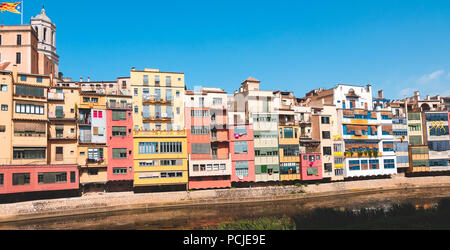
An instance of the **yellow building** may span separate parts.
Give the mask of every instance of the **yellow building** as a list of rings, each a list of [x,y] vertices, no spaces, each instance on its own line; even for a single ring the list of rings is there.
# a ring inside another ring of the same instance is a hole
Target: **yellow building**
[[[301,178],[299,149],[300,131],[299,123],[295,119],[294,107],[296,104],[296,98],[294,97],[292,92],[277,92],[276,95],[280,102],[278,110],[279,118],[279,151],[280,173],[280,181],[287,181],[300,180]]]
[[[78,132],[77,125],[77,108],[80,98],[79,87],[76,85],[59,83],[50,88],[48,94],[48,115],[49,121],[48,152],[49,164],[77,164],[77,136]]]
[[[10,109],[13,114],[12,117],[13,124],[12,135],[12,144],[13,154],[11,165],[43,165],[47,164],[47,131],[48,127],[47,110],[48,106],[47,99],[47,92],[52,80],[48,76],[28,74],[21,73],[17,73],[16,68],[13,69],[14,87],[14,92]]]
[[[133,95],[134,153],[134,181],[135,191],[143,187],[170,186],[186,189],[188,181],[187,146],[187,135],[184,126],[184,96],[185,90],[184,77],[184,73],[177,73],[161,72],[156,69],[146,69],[142,71],[138,71],[133,68],[130,74],[130,83]]]

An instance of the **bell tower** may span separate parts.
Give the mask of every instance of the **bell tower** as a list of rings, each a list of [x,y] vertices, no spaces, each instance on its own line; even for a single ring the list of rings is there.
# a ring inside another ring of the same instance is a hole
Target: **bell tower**
[[[55,25],[46,14],[46,12],[43,5],[41,13],[35,17],[32,17],[30,23],[34,30],[36,31],[38,39],[38,52],[43,54],[53,63],[55,68],[54,71],[57,75],[58,73],[59,57],[56,52],[56,40],[55,36],[56,32],[56,27]]]

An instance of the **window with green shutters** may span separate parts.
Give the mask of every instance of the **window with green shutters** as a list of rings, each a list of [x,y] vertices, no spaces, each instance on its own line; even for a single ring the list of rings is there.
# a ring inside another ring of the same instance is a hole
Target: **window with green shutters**
[[[16,89],[15,93],[18,95],[34,96],[39,97],[45,97],[44,88],[34,87],[32,87],[20,85],[16,85]]]
[[[56,118],[62,118],[64,117],[63,108],[65,107],[61,106],[56,106],[55,109],[55,114]]]
[[[420,113],[408,113],[408,120],[420,120]]]
[[[112,119],[113,121],[126,120],[126,111],[112,111]]]
[[[410,145],[422,145],[422,137],[420,136],[409,136],[409,139]]]
[[[126,137],[127,134],[126,129],[128,128],[124,127],[120,127],[114,126],[112,128],[112,136],[115,137]]]
[[[113,149],[113,159],[126,159],[127,157],[127,149],[120,148],[122,149]]]

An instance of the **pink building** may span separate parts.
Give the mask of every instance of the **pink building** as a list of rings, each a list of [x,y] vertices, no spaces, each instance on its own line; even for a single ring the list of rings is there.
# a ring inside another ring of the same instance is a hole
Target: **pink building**
[[[255,182],[255,158],[254,147],[253,126],[246,124],[244,125],[229,125],[230,148],[232,165],[232,171],[231,182]]]
[[[133,136],[132,132],[133,122],[131,98],[130,96],[108,96],[107,107],[107,135],[108,157],[107,178],[109,186],[115,186],[114,184],[121,184],[125,182],[131,185],[134,178],[133,163]]]
[[[202,88],[199,92],[187,91],[185,97],[185,125],[187,130],[189,175],[189,189],[197,189],[224,188],[231,187],[231,178],[232,168],[230,152],[229,132],[227,126],[227,111],[225,106],[227,99],[226,92],[220,89],[212,88]]]
[[[79,187],[79,181],[77,165],[41,165],[19,166],[9,165],[0,167],[0,194],[6,194],[21,193],[45,191],[77,190]]]
[[[319,153],[312,153],[308,154],[301,154],[300,157],[301,179],[304,180],[319,180],[323,178],[322,171],[322,155]]]

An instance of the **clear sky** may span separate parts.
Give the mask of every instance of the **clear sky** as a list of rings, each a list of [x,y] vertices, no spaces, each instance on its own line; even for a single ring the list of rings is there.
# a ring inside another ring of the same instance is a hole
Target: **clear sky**
[[[241,82],[250,76],[261,80],[261,88],[265,90],[293,91],[296,96],[301,97],[314,88],[332,88],[338,83],[357,85],[373,84],[375,92],[382,88],[387,98],[399,98],[412,95],[415,88],[423,94],[450,96],[450,1],[430,0],[426,1],[408,0],[309,1],[221,0],[182,0],[163,1],[141,0],[130,1],[82,0],[72,1],[50,0],[25,0],[24,22],[28,24],[31,17],[39,14],[43,3],[48,15],[57,26],[56,39],[57,51],[60,56],[60,71],[76,80],[90,76],[92,80],[113,80],[118,76],[129,76],[130,69],[158,68],[162,71],[185,73],[187,88],[192,89],[198,85],[222,88],[230,93],[239,88]],[[0,14],[4,25],[20,24],[20,15],[6,12]]]

